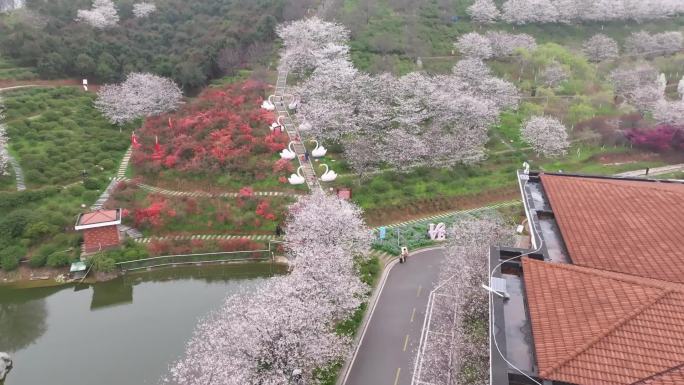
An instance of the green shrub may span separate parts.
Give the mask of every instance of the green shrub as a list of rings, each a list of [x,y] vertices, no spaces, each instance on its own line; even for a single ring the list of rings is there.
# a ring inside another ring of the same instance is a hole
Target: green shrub
[[[72,257],[66,252],[56,252],[47,257],[47,261],[46,262],[47,266],[52,267],[60,267],[70,265]]]
[[[104,272],[109,272],[113,271],[116,267],[114,259],[108,257],[104,255],[98,255],[91,258],[90,263],[91,261],[91,266],[95,271]]]
[[[14,270],[18,267],[19,263],[19,258],[11,255],[3,255],[0,259],[0,267],[2,267],[2,269],[6,271],[10,271]]]
[[[88,190],[98,190],[102,187],[99,181],[95,179],[91,178],[86,178],[83,183],[83,187]]]
[[[0,251],[0,266],[3,270],[10,271],[16,269],[18,266],[19,260],[26,255],[27,250],[23,247],[18,245],[11,245],[13,246],[6,247]]]

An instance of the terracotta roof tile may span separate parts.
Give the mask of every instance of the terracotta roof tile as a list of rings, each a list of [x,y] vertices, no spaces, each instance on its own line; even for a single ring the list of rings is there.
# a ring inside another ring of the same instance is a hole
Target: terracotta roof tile
[[[630,384],[657,385],[683,384],[684,342],[684,285],[610,272],[573,265],[544,262],[523,258],[524,278],[538,366],[542,378],[584,385],[626,385]]]
[[[109,222],[117,220],[117,210],[100,210],[92,212],[83,214],[80,219],[78,225],[91,225],[99,223]]]
[[[541,179],[572,262],[578,265],[675,282],[684,283],[684,203],[684,184],[617,180],[542,174]]]

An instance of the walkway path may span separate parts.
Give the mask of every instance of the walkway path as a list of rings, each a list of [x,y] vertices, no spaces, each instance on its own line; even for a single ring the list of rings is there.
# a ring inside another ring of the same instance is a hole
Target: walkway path
[[[252,234],[197,234],[193,235],[184,235],[152,237],[142,237],[134,240],[139,243],[149,243],[153,241],[187,240],[220,240],[239,239],[262,240],[262,241],[269,240],[277,240],[282,238],[274,235],[260,234],[256,235]]]
[[[125,178],[126,171],[128,167],[132,153],[132,146],[129,146],[129,147],[121,161],[117,172],[116,178],[119,179]]]
[[[16,159],[6,150],[5,151],[14,172],[16,181],[16,185],[17,191],[22,191],[26,190],[25,181],[23,171],[20,165]]]
[[[648,174],[646,174],[647,170],[643,169],[621,173],[614,175],[620,177],[647,177],[660,175],[673,173],[675,172],[684,171],[684,164],[677,164],[648,169]]]
[[[303,176],[305,179],[308,187],[312,190],[316,188],[321,188],[317,177],[310,160],[305,160],[305,155],[306,149],[301,141],[301,137],[296,123],[291,117],[288,110],[286,98],[287,94],[287,80],[288,72],[279,70],[274,95],[274,103],[276,107],[276,112],[278,117],[282,117],[281,121],[290,140],[294,143],[293,147],[300,165],[303,171]]]
[[[236,192],[212,193],[204,191],[178,191],[165,189],[141,183],[135,183],[138,187],[147,191],[167,196],[176,197],[184,196],[191,197],[204,197],[208,198],[219,197],[238,197],[240,193]],[[304,194],[290,192],[276,191],[256,191],[251,194],[254,196],[281,196],[298,197]],[[119,181],[131,181],[129,178],[118,178]]]
[[[400,264],[393,260],[383,274],[379,286],[376,290],[367,315],[368,321],[358,338],[360,339],[349,365],[343,369],[339,383],[343,385],[410,385],[411,381],[415,355],[418,349],[429,293],[437,282],[440,264],[445,255],[442,249],[432,249],[413,253],[406,264]]]

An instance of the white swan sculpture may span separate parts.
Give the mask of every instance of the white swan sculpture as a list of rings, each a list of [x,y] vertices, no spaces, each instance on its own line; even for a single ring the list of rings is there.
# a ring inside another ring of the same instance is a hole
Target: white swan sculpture
[[[278,128],[280,127],[281,132],[284,128],[284,126],[281,120],[284,117],[282,116],[278,116],[277,120],[272,123],[270,127],[270,130],[273,131]]]
[[[325,182],[334,181],[337,177],[338,176],[336,172],[332,170],[329,170],[328,165],[326,164],[321,164],[320,167],[325,167],[325,172],[321,175],[320,180]]]
[[[296,185],[305,183],[305,179],[300,173],[302,166],[301,166],[296,170],[296,174],[293,173],[288,179],[289,183],[293,185]]]
[[[296,153],[293,148],[294,142],[290,141],[292,142],[289,142],[288,147],[284,149],[280,152],[280,156],[282,160],[283,159],[291,160],[296,158]]]
[[[288,104],[288,108],[291,110],[293,110],[297,109],[299,102],[299,98],[293,95],[292,97],[292,101]]]
[[[319,158],[325,156],[328,150],[324,147],[319,145],[318,141],[314,140],[312,140],[316,145],[316,147],[312,150],[311,155],[316,158]]]
[[[275,96],[273,95],[271,95],[267,98],[269,99],[264,100],[261,105],[261,108],[266,110],[271,111],[275,110],[275,105],[272,101],[271,99]]]

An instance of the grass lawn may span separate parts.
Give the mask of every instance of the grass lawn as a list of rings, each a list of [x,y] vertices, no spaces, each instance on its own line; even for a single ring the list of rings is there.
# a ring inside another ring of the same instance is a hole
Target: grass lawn
[[[115,174],[119,162],[129,143],[129,138],[126,132],[121,133],[118,128],[110,124],[92,105],[94,96],[73,88],[60,87],[47,89],[28,89],[9,92],[3,95],[6,110],[6,124],[10,150],[16,157],[24,172],[27,187],[32,188],[69,184],[83,179],[83,171],[87,172],[87,179],[98,188],[106,186],[108,178]]]

